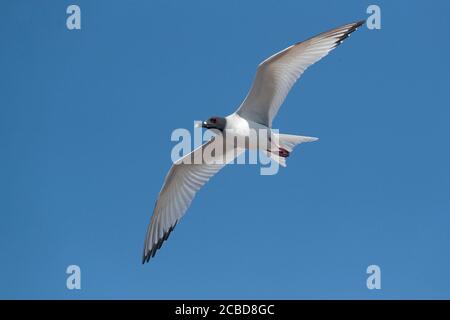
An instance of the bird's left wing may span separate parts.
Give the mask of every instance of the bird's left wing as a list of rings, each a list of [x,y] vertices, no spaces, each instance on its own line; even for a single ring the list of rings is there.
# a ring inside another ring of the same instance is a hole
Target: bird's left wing
[[[148,262],[151,257],[153,257],[162,244],[168,237],[180,218],[184,215],[187,209],[190,205],[197,191],[213,176],[228,163],[229,163],[245,151],[244,149],[226,147],[222,142],[218,141],[220,145],[213,146],[214,138],[196,149],[173,164],[166,177],[158,199],[156,203],[146,235],[143,256],[143,263]],[[222,159],[217,165],[206,156],[215,147],[214,159]]]
[[[366,21],[358,21],[360,22],[351,23],[320,34],[309,39],[291,46],[279,52],[262,62],[259,66],[251,89],[236,113],[245,118],[270,127],[272,126],[272,121],[291,88],[296,81],[308,67],[316,62],[328,54],[333,49],[337,46],[354,31]]]

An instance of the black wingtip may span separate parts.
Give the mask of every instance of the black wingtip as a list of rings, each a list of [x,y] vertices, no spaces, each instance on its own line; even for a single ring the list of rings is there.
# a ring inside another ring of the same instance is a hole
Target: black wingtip
[[[154,257],[156,253],[161,247],[163,243],[167,240],[168,240],[169,236],[174,229],[177,224],[178,220],[177,220],[172,227],[169,228],[158,241],[155,245],[153,245],[151,250],[146,250],[146,248],[144,248],[144,252],[142,260],[142,264],[149,263],[150,259]]]
[[[363,20],[350,24],[350,26],[346,32],[340,37],[338,39],[335,44],[335,47],[339,46],[345,39],[349,37],[349,35],[355,31],[366,22],[366,20]]]
[[[366,20],[361,20],[355,23],[355,28],[359,28],[361,26],[366,23]]]

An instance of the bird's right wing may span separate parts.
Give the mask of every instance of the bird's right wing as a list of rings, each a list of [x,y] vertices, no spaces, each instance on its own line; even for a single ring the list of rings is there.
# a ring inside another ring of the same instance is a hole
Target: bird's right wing
[[[190,205],[197,191],[213,176],[228,163],[229,163],[245,151],[244,149],[230,148],[226,148],[224,144],[220,143],[214,154],[215,159],[223,159],[218,165],[214,163],[205,155],[215,147],[213,144],[215,140],[214,138],[207,142],[173,164],[166,177],[155,206],[154,210],[146,235],[143,256],[143,263],[148,262],[151,257],[153,257],[174,228],[179,219],[183,216]]]
[[[293,85],[308,67],[327,55],[330,51],[336,47],[355,30],[365,22],[360,20],[359,22],[351,23],[320,34],[302,42],[293,45],[279,52],[262,62],[259,66],[251,89],[236,113],[249,120],[271,127],[273,119],[276,115],[280,107]]]

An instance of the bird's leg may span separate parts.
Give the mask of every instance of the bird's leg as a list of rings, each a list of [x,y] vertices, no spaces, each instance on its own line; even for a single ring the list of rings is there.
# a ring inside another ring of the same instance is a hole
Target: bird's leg
[[[268,138],[269,145],[272,147],[267,148],[266,152],[273,153],[277,154],[276,153],[275,149],[276,151],[278,148],[278,156],[285,158],[289,156],[290,154],[290,152],[284,148],[277,146],[279,145],[274,143],[273,144],[272,139],[270,135]],[[275,150],[272,150],[273,149]]]
[[[278,150],[278,154],[279,156],[284,158],[289,157],[290,153],[290,152],[285,149],[280,147]],[[270,153],[273,153],[271,152],[273,151],[269,149],[265,150]],[[272,152],[274,153],[276,153],[276,152]]]
[[[289,156],[290,154],[290,152],[285,149],[280,147],[278,152],[280,157],[284,157],[285,158]]]

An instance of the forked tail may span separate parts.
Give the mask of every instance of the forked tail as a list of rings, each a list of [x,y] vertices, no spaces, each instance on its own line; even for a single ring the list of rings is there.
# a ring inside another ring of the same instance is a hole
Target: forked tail
[[[272,144],[271,149],[267,151],[267,155],[273,160],[279,163],[281,166],[286,167],[286,159],[297,145],[307,142],[313,142],[318,140],[318,138],[312,137],[303,136],[286,134],[273,134],[276,136],[272,140]]]

